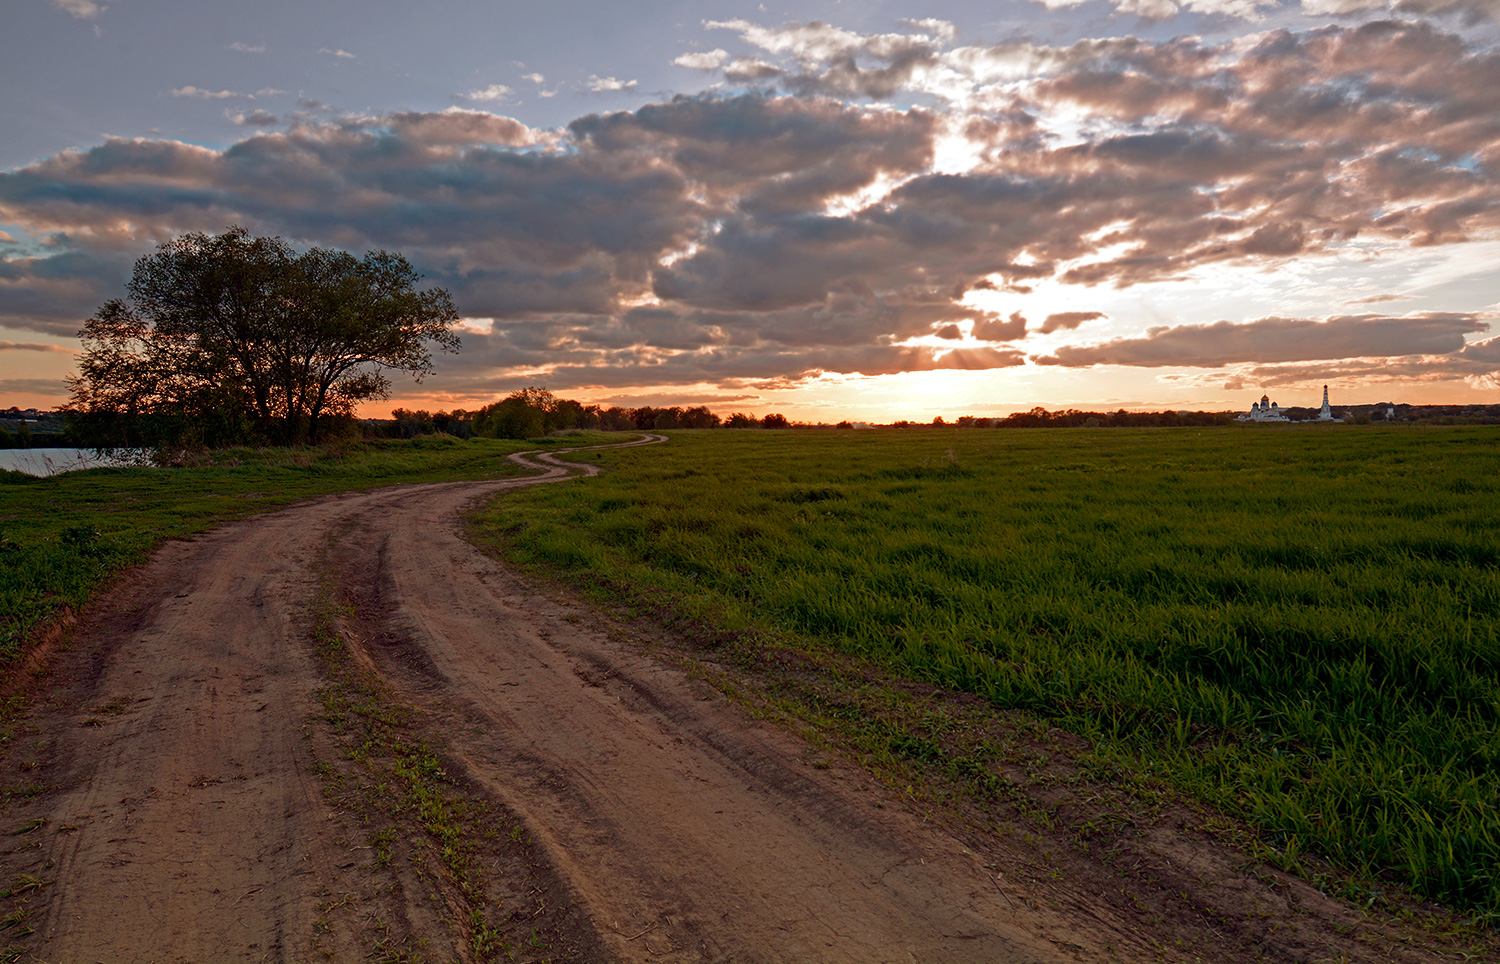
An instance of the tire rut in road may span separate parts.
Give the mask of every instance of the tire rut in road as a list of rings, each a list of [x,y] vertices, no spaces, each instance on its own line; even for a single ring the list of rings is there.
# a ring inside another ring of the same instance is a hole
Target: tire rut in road
[[[525,824],[588,914],[613,959],[625,961],[1046,961],[1072,959],[1017,913],[988,872],[956,843],[893,808],[881,809],[803,760],[804,747],[776,728],[756,724],[706,686],[612,638],[587,612],[545,599],[462,539],[456,519],[466,494],[456,491],[364,516],[338,543],[346,572],[373,574],[369,584],[345,587],[363,606],[365,650],[405,701],[423,708],[468,777]]]
[[[554,454],[514,458],[542,474],[521,480],[400,487],[331,497],[226,527],[195,542],[169,546],[81,625],[22,746],[12,748],[6,767],[32,759],[42,791],[12,797],[9,818],[48,821],[36,841],[0,857],[4,871],[53,881],[20,900],[37,932],[24,943],[37,960],[122,962],[358,959],[392,939],[464,961],[483,956],[451,890],[430,886],[435,869],[419,841],[406,841],[406,860],[382,863],[372,851],[367,815],[340,810],[319,773],[345,774],[317,694],[324,685],[313,643],[318,580],[332,545],[342,595],[355,602],[346,639],[390,683],[394,709],[409,705],[412,736],[451,762],[453,784],[493,808],[501,827],[523,825],[537,859],[507,866],[502,848],[487,871],[492,921],[521,929],[538,904],[572,905],[545,919],[564,929],[574,958],[628,961],[1048,961],[1107,956],[1099,942],[1046,911],[1019,910],[980,863],[952,839],[803,759],[805,747],[779,728],[756,723],[709,687],[617,640],[590,613],[547,600],[461,538],[458,512],[486,494],[596,470],[571,468]]]
[[[439,494],[449,505],[509,486],[526,485],[595,472],[534,453],[511,459],[540,474],[507,481],[409,486],[332,496],[223,527],[194,541],[170,543],[92,606],[52,658],[3,760],[2,813],[24,832],[0,856],[9,909],[0,937],[4,959],[129,962],[363,959],[371,931],[410,917],[419,931],[435,927],[420,893],[409,907],[394,905],[374,879],[354,818],[328,805],[317,769],[330,748],[315,721],[320,677],[309,641],[318,561],[329,535],[348,523]],[[451,934],[419,934],[437,943],[451,943]]]

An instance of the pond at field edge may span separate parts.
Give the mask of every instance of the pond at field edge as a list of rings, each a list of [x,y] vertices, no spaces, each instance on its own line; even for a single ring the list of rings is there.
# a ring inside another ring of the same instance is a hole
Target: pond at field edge
[[[36,476],[48,476],[65,472],[96,467],[127,466],[138,464],[142,450],[131,449],[119,450],[102,455],[94,449],[68,448],[34,448],[30,449],[0,449],[0,470],[10,470]]]

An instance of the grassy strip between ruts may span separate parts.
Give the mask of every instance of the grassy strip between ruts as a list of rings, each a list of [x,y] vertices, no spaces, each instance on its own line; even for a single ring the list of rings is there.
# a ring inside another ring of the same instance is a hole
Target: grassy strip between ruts
[[[1371,882],[1395,881],[1493,922],[1500,911],[1500,673],[1500,435],[1491,429],[1358,429],[1335,426],[1278,430],[1038,430],[1030,432],[675,433],[667,447],[590,454],[614,471],[584,484],[511,493],[485,511],[478,524],[499,536],[512,557],[590,586],[607,585],[642,604],[671,606],[720,629],[765,631],[876,660],[910,677],[979,694],[997,705],[1032,710],[1089,739],[1097,756],[1161,778],[1262,829],[1289,861],[1313,851]]]
[[[336,539],[322,559],[320,592],[314,603],[313,637],[324,684],[317,693],[321,708],[313,722],[326,726],[335,755],[315,765],[328,798],[358,820],[371,856],[365,868],[387,882],[372,900],[398,898],[404,889],[411,899],[428,901],[427,913],[442,923],[454,946],[446,949],[432,946],[435,935],[419,936],[370,908],[353,923],[370,961],[415,963],[449,958],[454,951],[461,959],[479,961],[515,960],[564,961],[573,958],[540,889],[507,907],[494,878],[529,878],[530,867],[537,862],[524,827],[497,810],[487,798],[453,777],[438,738],[425,731],[421,711],[401,702],[374,670],[353,653],[363,617],[351,597],[359,575],[338,571]]]
[[[392,484],[477,479],[526,473],[504,460],[511,452],[618,441],[620,435],[573,433],[529,442],[457,439],[445,436],[353,443],[305,449],[231,449],[206,453],[169,468],[99,468],[40,478],[0,470],[0,666],[14,659],[23,640],[34,627],[66,608],[79,606],[116,571],[144,560],[165,539],[189,537],[223,522],[318,495]]]

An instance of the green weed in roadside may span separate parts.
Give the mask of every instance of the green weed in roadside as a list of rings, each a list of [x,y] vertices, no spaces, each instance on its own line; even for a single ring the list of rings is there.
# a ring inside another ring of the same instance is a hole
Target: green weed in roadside
[[[44,478],[0,472],[0,665],[12,659],[30,630],[66,607],[79,607],[112,573],[143,560],[166,539],[189,537],[223,522],[307,498],[340,491],[394,484],[488,478],[527,473],[504,460],[513,451],[618,441],[618,435],[582,432],[528,442],[454,439],[448,436],[338,443],[318,448],[234,449],[182,454],[177,467],[95,468]]]
[[[1394,875],[1419,893],[1486,916],[1500,913],[1500,667],[1500,435],[1488,428],[1358,429],[1308,427],[1299,431],[1200,430],[673,433],[668,446],[590,454],[613,471],[586,483],[508,494],[478,520],[517,559],[639,603],[670,607],[722,629],[762,629],[869,658],[914,677],[1042,714],[1093,741],[1098,756],[1154,773],[1265,830],[1287,851],[1313,850],[1372,879]]]

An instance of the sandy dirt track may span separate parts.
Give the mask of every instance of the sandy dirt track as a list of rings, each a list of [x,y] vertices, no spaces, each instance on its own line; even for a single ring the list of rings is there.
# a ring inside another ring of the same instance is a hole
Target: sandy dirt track
[[[467,783],[528,832],[540,862],[511,888],[538,887],[576,908],[572,959],[631,961],[1017,962],[1192,959],[1142,931],[1145,921],[1026,899],[977,850],[915,816],[847,764],[809,764],[806,746],[780,728],[756,722],[706,683],[623,642],[584,608],[541,595],[463,539],[459,519],[467,504],[498,491],[595,471],[536,455],[534,478],[409,486],[329,497],[226,527],[194,542],[172,544],[82,621],[6,757],[7,819],[30,831],[13,834],[1,868],[13,880],[38,882],[15,896],[35,934],[11,942],[33,961],[74,962],[371,960],[368,926],[328,926],[330,896],[349,895],[338,919],[358,922],[395,917],[432,960],[481,959],[410,876],[385,883],[358,824],[326,797],[315,766],[330,751],[315,722],[322,679],[311,641],[313,610],[332,570],[361,610],[346,628],[349,644],[419,716]]]

